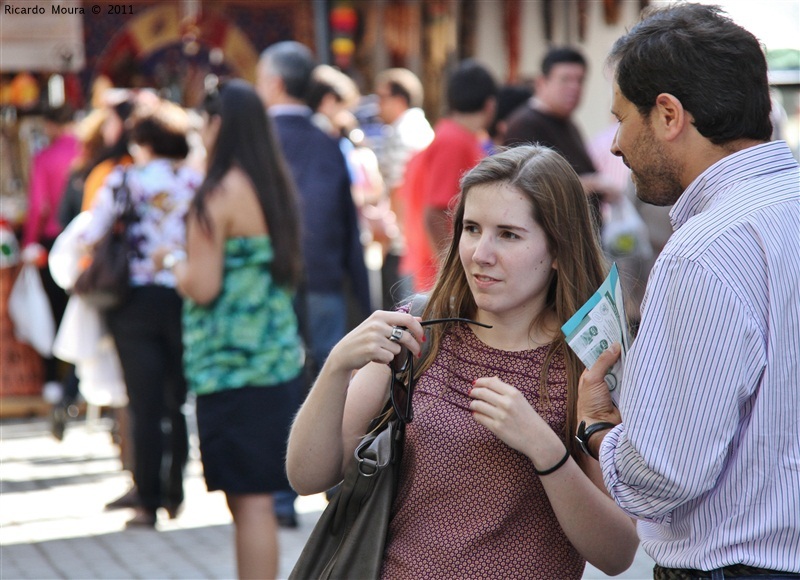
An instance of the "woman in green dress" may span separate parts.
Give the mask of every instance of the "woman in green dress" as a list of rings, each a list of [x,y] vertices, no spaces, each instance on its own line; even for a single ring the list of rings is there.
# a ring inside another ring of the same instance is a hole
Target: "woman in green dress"
[[[190,389],[197,395],[197,416],[201,455],[208,490],[224,490],[235,525],[238,574],[240,578],[274,578],[278,569],[277,524],[273,509],[272,493],[289,488],[284,469],[285,446],[291,418],[299,404],[304,353],[292,300],[302,272],[297,205],[293,186],[273,136],[271,125],[261,102],[249,83],[235,79],[210,92],[205,99],[203,138],[208,152],[207,173],[187,217],[187,250],[171,251],[163,257],[164,266],[173,269],[185,301],[183,321],[185,351],[184,366]]]

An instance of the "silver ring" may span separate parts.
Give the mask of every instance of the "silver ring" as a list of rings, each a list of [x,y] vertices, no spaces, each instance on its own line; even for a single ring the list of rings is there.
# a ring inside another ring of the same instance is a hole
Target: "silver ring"
[[[389,338],[390,341],[397,342],[401,339],[403,335],[404,329],[398,326],[393,326],[391,334]]]

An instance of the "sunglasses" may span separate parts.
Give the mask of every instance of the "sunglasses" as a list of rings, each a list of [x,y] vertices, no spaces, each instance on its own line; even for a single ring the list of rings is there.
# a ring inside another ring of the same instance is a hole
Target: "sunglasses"
[[[404,348],[390,364],[391,372],[391,382],[390,397],[392,406],[397,416],[403,425],[410,423],[413,419],[413,413],[412,400],[415,383],[413,363],[415,357],[410,350]],[[423,327],[438,324],[457,322],[476,325],[486,328],[492,328],[492,326],[469,319],[463,318],[439,318],[419,322]]]

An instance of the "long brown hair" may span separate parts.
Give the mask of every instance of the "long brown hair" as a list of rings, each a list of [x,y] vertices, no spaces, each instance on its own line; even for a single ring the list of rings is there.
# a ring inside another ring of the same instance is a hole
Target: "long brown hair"
[[[533,220],[545,231],[549,251],[559,268],[552,270],[544,311],[532,322],[532,328],[544,321],[551,312],[561,324],[566,322],[603,282],[608,270],[593,224],[587,199],[577,174],[562,156],[547,147],[532,145],[512,148],[484,159],[462,178],[460,195],[453,216],[453,236],[422,318],[459,317],[475,317],[477,308],[459,257],[459,244],[462,232],[466,198],[474,186],[506,182],[527,197],[531,203]],[[550,362],[560,349],[565,358],[567,374],[567,414],[564,438],[568,448],[574,456],[578,451],[573,435],[577,428],[577,385],[584,366],[567,345],[561,334],[550,346],[540,377],[542,393],[547,395],[547,373]],[[445,327],[440,324],[430,328],[431,354],[437,353]],[[422,366],[420,373],[429,366],[434,357],[430,355]]]

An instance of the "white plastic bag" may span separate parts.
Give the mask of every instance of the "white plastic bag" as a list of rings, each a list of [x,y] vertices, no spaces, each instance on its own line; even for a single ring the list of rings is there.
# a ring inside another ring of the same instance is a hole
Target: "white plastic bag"
[[[76,373],[79,378],[79,387],[82,397],[91,405],[97,406],[124,407],[128,402],[122,370],[117,351],[112,337],[108,334],[101,339],[95,356],[79,361],[76,365]]]
[[[88,304],[80,296],[72,295],[69,299],[53,344],[53,353],[57,358],[74,364],[84,359],[93,357],[97,354],[101,340],[107,332],[103,319],[99,311]]]
[[[126,388],[120,363],[113,339],[108,331],[101,313],[79,296],[73,295],[69,299],[53,345],[53,353],[62,360],[75,364],[81,394],[88,404],[96,406],[106,406],[119,407],[127,405]]]
[[[630,200],[624,196],[613,203],[602,203],[602,229],[601,236],[603,248],[607,254],[613,258],[628,257],[635,257],[643,259],[649,259],[652,253],[647,226]]]
[[[30,344],[39,354],[46,358],[51,358],[55,332],[53,315],[49,300],[44,289],[39,271],[34,264],[25,262],[12,288],[8,302],[9,313],[17,340]]]
[[[48,262],[51,275],[58,286],[67,291],[71,290],[80,273],[80,263],[84,253],[85,244],[80,241],[79,237],[87,228],[92,219],[91,212],[82,212],[72,220],[56,239],[49,253]]]

